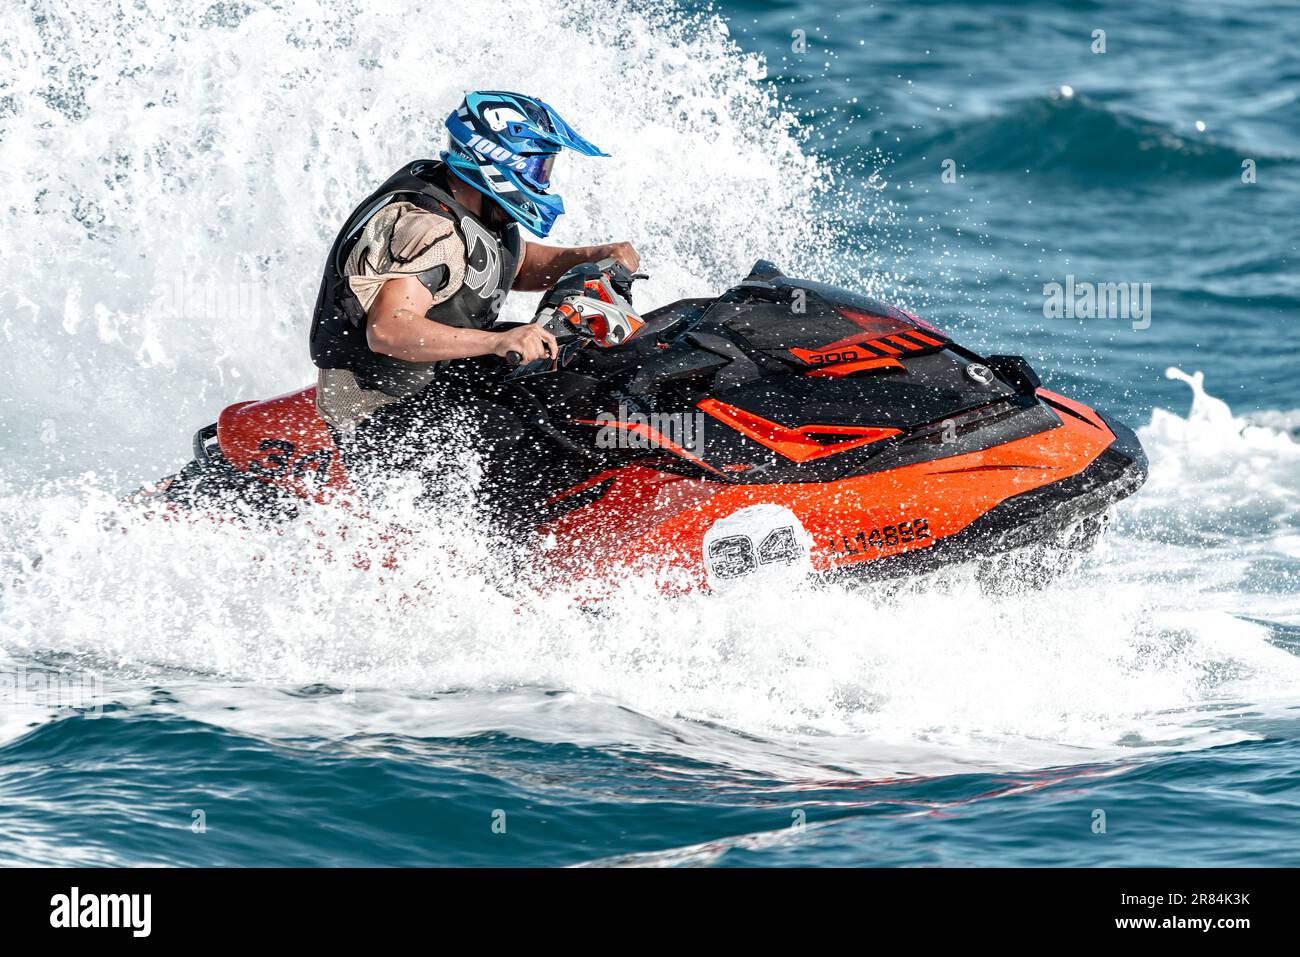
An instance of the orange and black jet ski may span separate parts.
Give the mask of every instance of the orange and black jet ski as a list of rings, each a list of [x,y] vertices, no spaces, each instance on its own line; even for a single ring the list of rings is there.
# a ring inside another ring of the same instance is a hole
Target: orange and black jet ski
[[[557,362],[508,370],[502,392],[545,453],[520,467],[529,477],[526,494],[492,496],[529,535],[545,541],[544,561],[566,572],[668,570],[675,582],[716,587],[791,569],[832,576],[894,576],[1015,552],[1079,553],[1094,545],[1112,505],[1137,490],[1146,479],[1146,457],[1133,431],[1105,414],[1046,389],[1023,357],[976,354],[909,312],[854,292],[785,275],[761,260],[744,280],[717,297],[682,300],[639,316],[630,306],[632,275],[609,261],[570,272],[543,300],[538,316],[562,342]],[[316,412],[313,387],[268,400],[233,404],[194,437],[195,460],[149,493],[176,506],[216,507],[233,496],[277,512],[365,499],[336,437]]]

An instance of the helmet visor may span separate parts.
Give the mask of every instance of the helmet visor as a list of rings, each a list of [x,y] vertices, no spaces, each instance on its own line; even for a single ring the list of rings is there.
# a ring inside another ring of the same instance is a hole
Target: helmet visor
[[[549,189],[551,172],[557,153],[547,153],[545,154],[536,154],[523,157],[525,164],[520,173],[522,178],[531,185],[541,190]]]

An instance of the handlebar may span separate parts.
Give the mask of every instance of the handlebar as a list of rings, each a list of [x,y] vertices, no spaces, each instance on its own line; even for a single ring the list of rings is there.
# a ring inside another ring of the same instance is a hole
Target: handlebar
[[[559,344],[558,355],[525,363],[521,353],[511,349],[504,357],[508,379],[554,370],[559,365],[567,365],[577,351],[594,342],[605,347],[622,343],[639,332],[643,324],[631,307],[631,286],[635,280],[649,278],[645,273],[633,273],[612,257],[596,263],[583,263],[566,272],[543,297],[533,322],[543,322],[545,328],[555,336]]]

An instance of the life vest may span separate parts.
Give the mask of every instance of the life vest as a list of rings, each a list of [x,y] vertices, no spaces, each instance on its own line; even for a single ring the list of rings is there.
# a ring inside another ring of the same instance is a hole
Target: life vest
[[[432,212],[451,215],[456,232],[464,243],[466,262],[463,285],[448,299],[431,307],[425,317],[454,327],[486,329],[496,321],[502,302],[512,285],[520,258],[522,243],[517,224],[511,222],[496,232],[452,197],[446,186],[446,165],[439,161],[419,160],[401,168],[350,214],[329,251],[310,334],[311,357],[318,367],[351,370],[361,388],[401,398],[420,392],[448,362],[408,362],[372,351],[367,344],[365,313],[342,271],[354,244],[370,218],[387,204],[403,200]],[[434,293],[438,278],[445,282],[445,270],[437,268],[419,276]]]

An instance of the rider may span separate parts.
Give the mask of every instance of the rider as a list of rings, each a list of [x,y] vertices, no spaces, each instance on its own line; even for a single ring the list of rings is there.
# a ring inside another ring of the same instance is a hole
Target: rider
[[[525,432],[510,410],[495,400],[497,387],[474,358],[515,354],[525,362],[556,355],[555,337],[532,322],[492,331],[507,292],[545,290],[573,266],[612,257],[635,272],[640,255],[626,242],[580,247],[557,247],[522,239],[518,226],[543,239],[565,207],[560,196],[549,191],[551,167],[563,147],[590,156],[606,156],[542,101],[512,92],[470,92],[445,121],[449,144],[437,160],[418,160],[401,168],[348,216],[329,253],[310,336],[312,359],[319,368],[317,407],[348,453],[386,468],[407,468],[429,443],[419,437],[437,429],[443,438],[467,438],[470,431],[483,447],[516,446]]]

